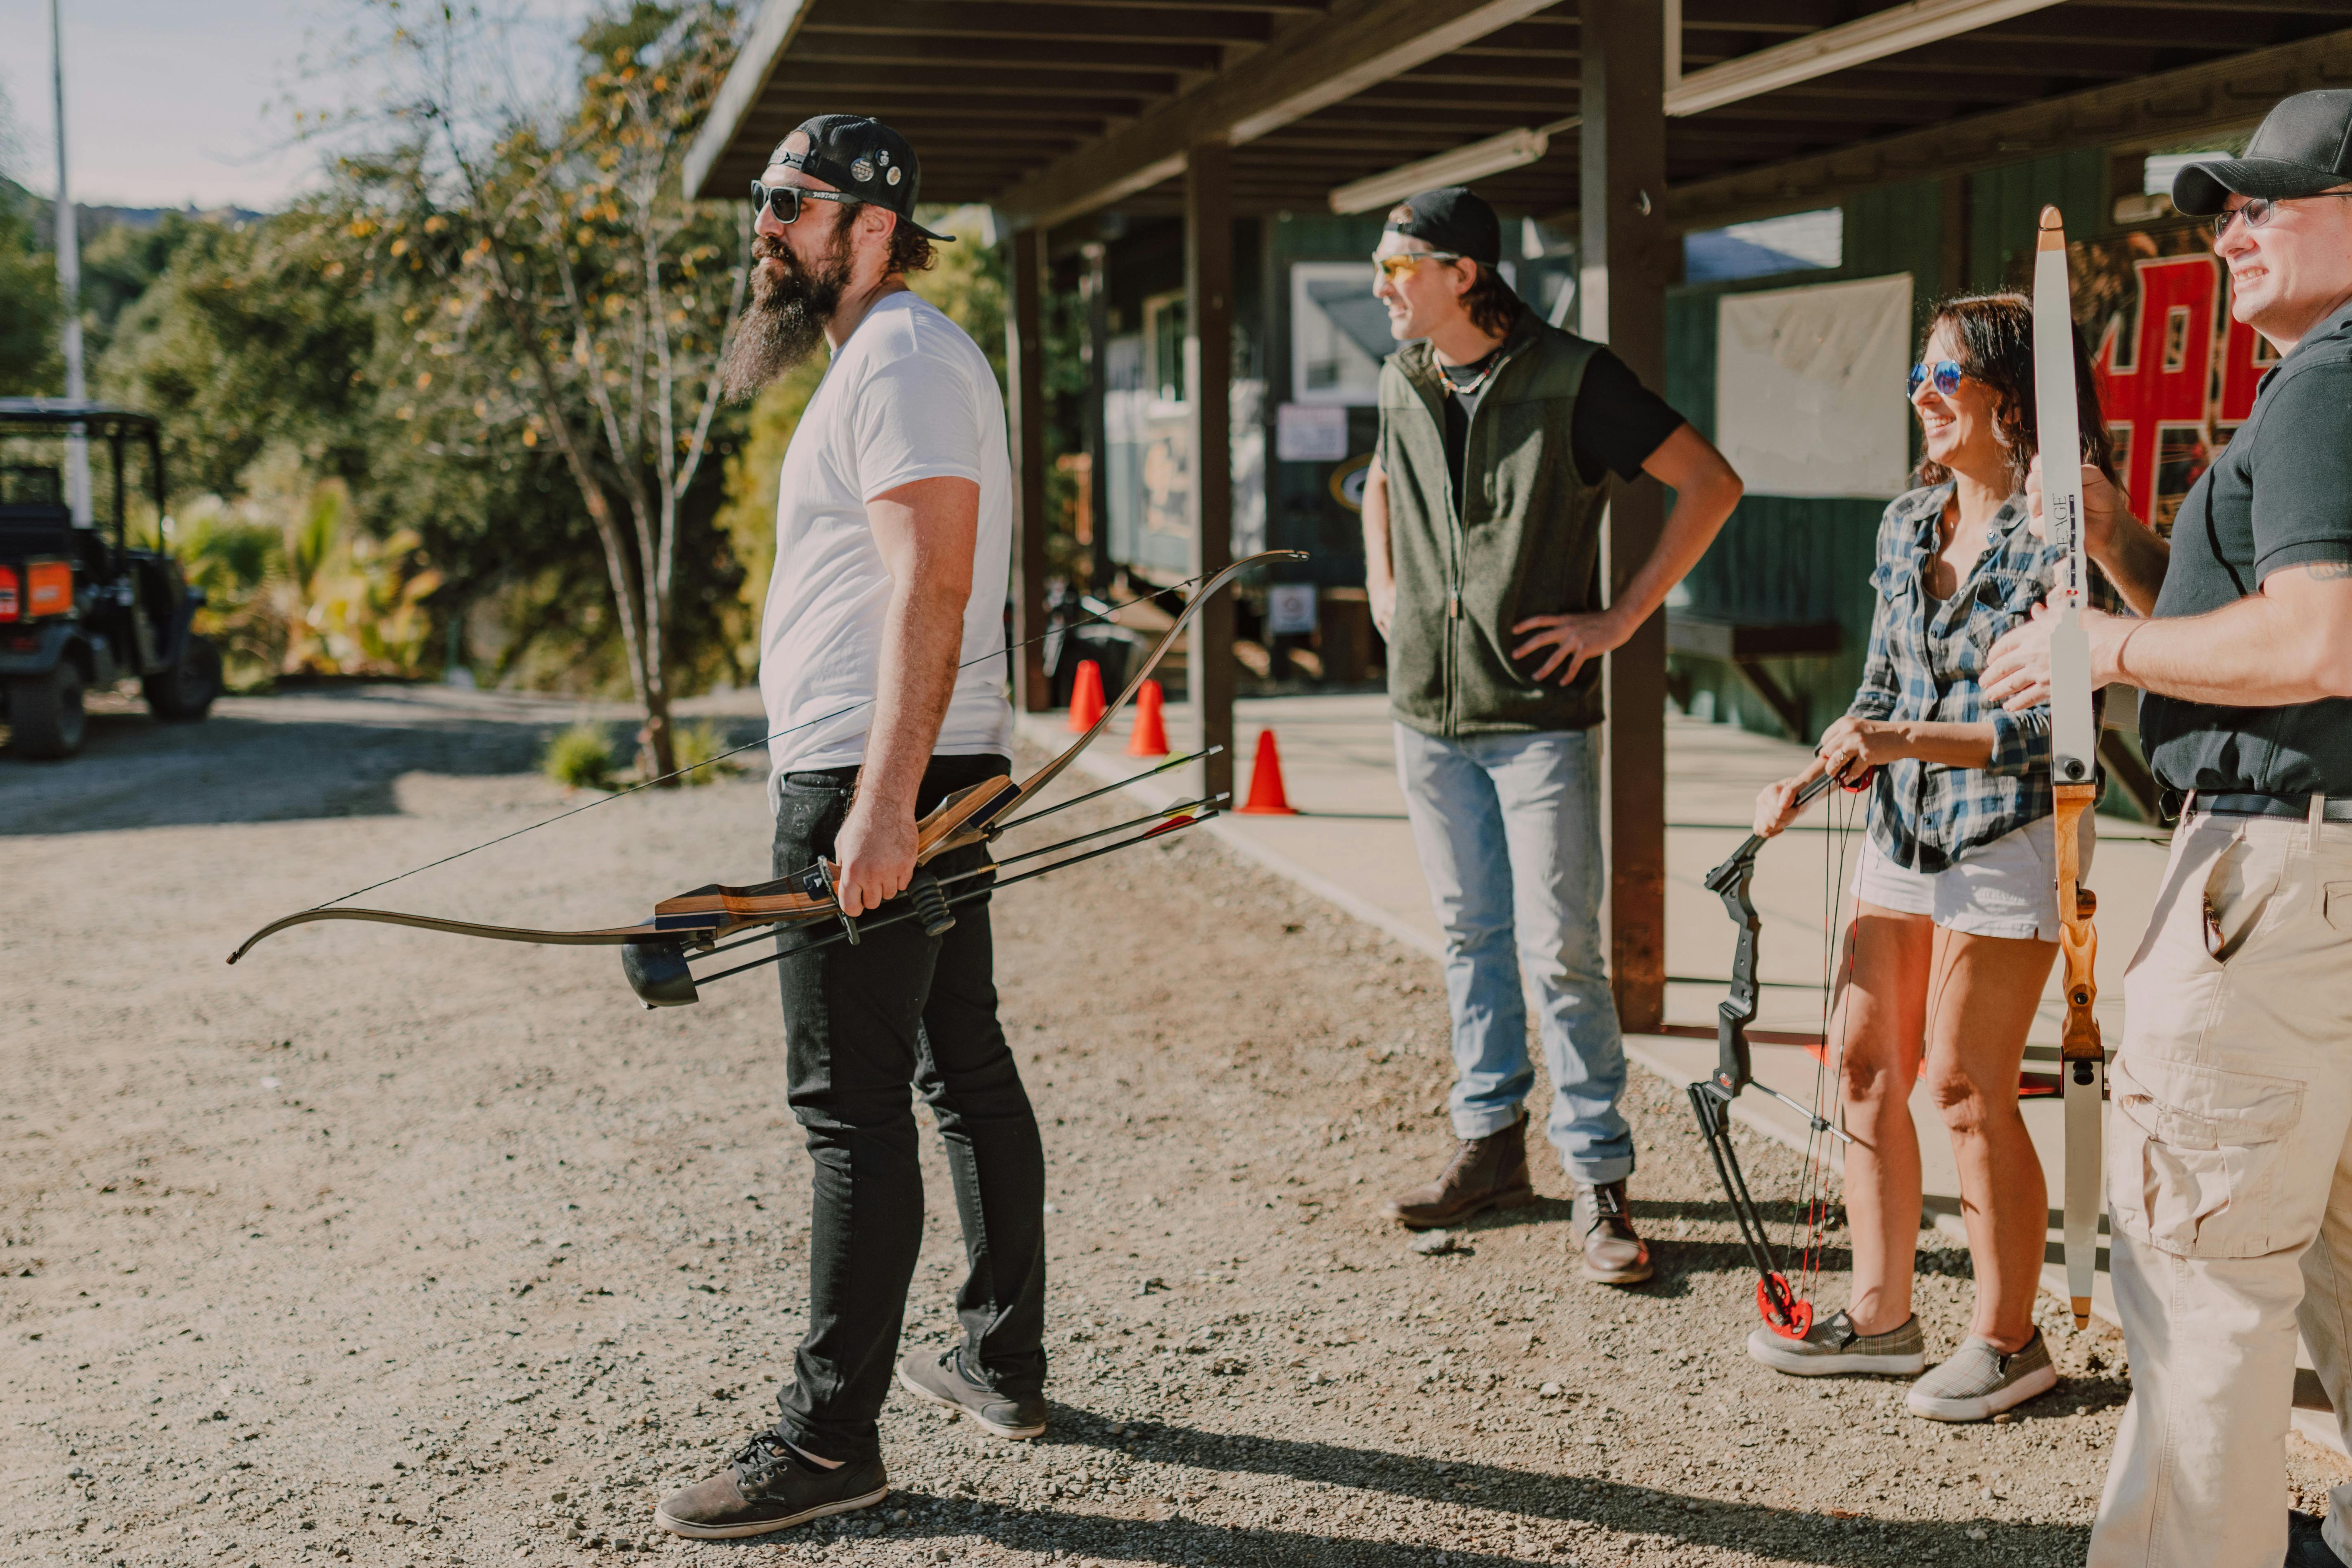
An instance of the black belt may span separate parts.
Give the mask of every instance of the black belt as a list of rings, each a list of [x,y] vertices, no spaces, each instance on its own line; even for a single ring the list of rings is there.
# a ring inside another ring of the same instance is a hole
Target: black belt
[[[2290,796],[2254,793],[2221,793],[2209,795],[2200,792],[2194,797],[2194,809],[2222,815],[2240,815],[2308,820],[2311,809],[2311,796]],[[2352,822],[2352,797],[2328,798],[2323,809],[2323,821]]]

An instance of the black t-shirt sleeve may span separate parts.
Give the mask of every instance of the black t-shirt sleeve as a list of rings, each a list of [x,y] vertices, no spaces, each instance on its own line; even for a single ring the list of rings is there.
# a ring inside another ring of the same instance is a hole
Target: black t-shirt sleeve
[[[2264,416],[2254,458],[2252,516],[2254,578],[2257,584],[2276,569],[2310,563],[2352,561],[2352,363],[2328,359],[2298,370],[2274,391]]]
[[[1630,480],[1641,472],[1643,465],[1685,420],[1659,395],[1644,386],[1623,362],[1604,347],[1598,350],[1588,363],[1577,398],[1571,430],[1573,450],[1580,478],[1588,484],[1599,482],[1606,469]]]

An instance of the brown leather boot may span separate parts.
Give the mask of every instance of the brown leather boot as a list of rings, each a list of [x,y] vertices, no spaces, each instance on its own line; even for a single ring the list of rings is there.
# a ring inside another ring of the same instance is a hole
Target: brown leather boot
[[[1423,1230],[1454,1226],[1489,1207],[1518,1206],[1533,1202],[1534,1194],[1528,1171],[1525,1140],[1530,1118],[1523,1111],[1516,1124],[1485,1138],[1461,1142],[1452,1160],[1435,1182],[1408,1191],[1385,1205],[1385,1214],[1408,1230]]]
[[[1646,1245],[1636,1234],[1630,1219],[1624,1181],[1595,1186],[1577,1184],[1572,1203],[1571,1231],[1580,1250],[1582,1271],[1588,1279],[1612,1285],[1634,1284],[1652,1279],[1653,1268]]]

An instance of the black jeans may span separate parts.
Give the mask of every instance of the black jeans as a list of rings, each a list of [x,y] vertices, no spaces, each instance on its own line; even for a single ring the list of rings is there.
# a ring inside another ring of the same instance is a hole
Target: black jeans
[[[989,900],[957,906],[953,929],[934,939],[911,920],[780,963],[791,1105],[815,1163],[807,1333],[795,1352],[793,1381],[779,1391],[779,1434],[818,1457],[856,1463],[878,1452],[877,1418],[893,1379],[906,1302],[921,1241],[923,1201],[910,1085],[933,1107],[946,1147],[970,1268],[957,1300],[968,1368],[1010,1396],[1035,1395],[1043,1388],[1044,1162],[1039,1127],[997,1018]],[[855,769],[787,774],[782,787],[772,863],[779,877],[831,856],[849,804]],[[1003,756],[938,757],[929,764],[917,803],[919,816],[953,791],[1008,770]],[[947,877],[988,862],[984,844],[934,858],[933,872]],[[814,933],[805,927],[781,939],[788,944]],[[974,884],[949,885],[951,898]]]

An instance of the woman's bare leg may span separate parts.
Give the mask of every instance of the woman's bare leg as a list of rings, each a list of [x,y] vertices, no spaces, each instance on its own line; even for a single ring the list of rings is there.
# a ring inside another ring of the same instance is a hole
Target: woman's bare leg
[[[1841,981],[1826,1038],[1832,1067],[1836,1072],[1845,1130],[1853,1142],[1844,1148],[1844,1184],[1853,1256],[1849,1317],[1856,1332],[1867,1335],[1892,1331],[1912,1316],[1912,1277],[1922,1205],[1920,1152],[1907,1101],[1919,1070],[1934,929],[1928,919],[1859,901],[1839,963]]]
[[[2023,1347],[2033,1332],[2032,1308],[2046,1247],[2048,1212],[2043,1172],[2021,1115],[2015,1091],[2027,1034],[2057,952],[2055,942],[1965,934],[1938,928],[1934,932],[1926,1070],[1930,1096],[1951,1134],[1958,1169],[1962,1209],[1974,1266],[1976,1302],[1969,1331],[2006,1352]]]

